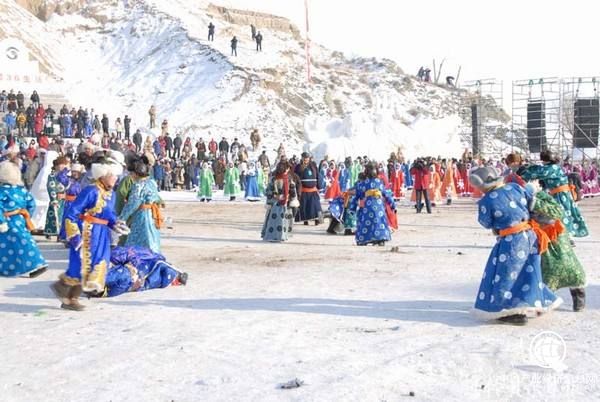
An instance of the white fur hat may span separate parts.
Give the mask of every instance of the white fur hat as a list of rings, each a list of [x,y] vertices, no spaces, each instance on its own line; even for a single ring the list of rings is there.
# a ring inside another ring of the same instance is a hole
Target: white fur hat
[[[91,165],[91,174],[92,178],[96,180],[103,177],[108,176],[120,176],[123,171],[123,166],[116,160],[112,158],[104,158],[104,159]]]
[[[503,177],[499,175],[498,171],[495,168],[490,166],[491,167],[483,167],[477,168],[471,171],[469,178],[471,184],[484,191],[486,191],[503,183]]]
[[[83,165],[76,163],[75,163],[71,165],[71,171],[75,172],[79,172],[83,173],[85,171],[85,167]]]
[[[23,184],[21,172],[19,168],[15,163],[9,161],[5,161],[0,163],[0,183],[22,186]]]

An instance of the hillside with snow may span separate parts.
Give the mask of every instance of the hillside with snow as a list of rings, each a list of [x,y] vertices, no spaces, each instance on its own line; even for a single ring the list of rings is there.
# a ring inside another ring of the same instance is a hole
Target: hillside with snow
[[[159,122],[168,118],[171,129],[196,138],[237,137],[247,143],[251,129],[259,128],[267,149],[274,150],[282,141],[293,154],[309,148],[318,158],[326,154],[336,159],[367,154],[380,160],[399,148],[409,158],[425,154],[431,155],[456,156],[465,148],[459,135],[460,123],[461,92],[421,83],[390,60],[352,58],[312,43],[312,85],[307,84],[306,75],[305,44],[299,29],[286,19],[268,14],[224,8],[205,1],[168,0],[47,2],[44,10],[33,9],[31,0],[20,1],[21,6],[10,0],[0,0],[0,10],[8,10],[10,15],[2,13],[3,37],[9,32],[18,32],[35,56],[40,59],[47,73],[58,78],[58,91],[63,92],[73,106],[93,107],[96,113],[107,113],[112,122],[117,116],[130,115],[135,126],[147,127],[149,105],[156,104]],[[254,23],[264,38],[262,52],[256,52],[250,33],[250,23]],[[239,38],[238,57],[230,56],[230,39],[234,34]],[[207,42],[207,26],[212,21],[216,27],[215,42]],[[42,15],[46,22],[26,12],[23,6]]]

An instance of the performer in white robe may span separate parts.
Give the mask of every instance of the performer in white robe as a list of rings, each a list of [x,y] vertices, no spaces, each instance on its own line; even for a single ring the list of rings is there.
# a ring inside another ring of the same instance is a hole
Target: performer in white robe
[[[30,191],[35,200],[36,209],[31,219],[36,229],[43,230],[45,226],[47,210],[48,210],[49,198],[47,187],[47,181],[52,169],[54,160],[58,157],[58,153],[54,151],[48,151],[45,156],[44,163],[34,182]]]

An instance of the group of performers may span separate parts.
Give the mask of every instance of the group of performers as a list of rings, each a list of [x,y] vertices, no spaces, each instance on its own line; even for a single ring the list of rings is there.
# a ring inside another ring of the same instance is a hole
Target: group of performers
[[[478,219],[482,226],[493,231],[498,237],[486,265],[475,303],[475,312],[484,317],[515,325],[526,325],[529,317],[548,312],[560,305],[563,301],[553,292],[561,288],[569,288],[573,301],[573,311],[582,311],[585,306],[585,292],[586,278],[584,270],[575,253],[569,236],[583,237],[588,235],[587,227],[573,198],[574,188],[568,182],[567,176],[560,166],[558,157],[548,150],[541,153],[542,165],[525,166],[519,154],[510,154],[506,161],[511,170],[504,178],[494,167],[480,167],[471,172],[470,182],[485,194],[478,202]],[[534,180],[541,185],[541,189],[536,186]]]
[[[187,274],[168,264],[160,253],[160,231],[163,221],[160,208],[163,204],[159,196],[156,182],[150,178],[150,168],[148,159],[131,154],[126,165],[124,156],[117,152],[99,151],[86,159],[82,154],[80,159],[88,162],[87,166],[73,164],[64,156],[50,155],[44,162],[53,166],[45,178],[49,200],[43,232],[48,238],[55,237],[69,248],[69,263],[67,269],[51,287],[65,309],[80,311],[85,307],[78,300],[82,293],[92,296],[113,296],[128,291],[138,291],[187,283]],[[35,277],[47,270],[48,265],[42,255],[32,234],[36,228],[32,220],[36,207],[34,198],[24,186],[18,161],[6,160],[0,164],[0,276],[14,277],[25,275]],[[123,165],[128,167],[128,175],[123,175]]]

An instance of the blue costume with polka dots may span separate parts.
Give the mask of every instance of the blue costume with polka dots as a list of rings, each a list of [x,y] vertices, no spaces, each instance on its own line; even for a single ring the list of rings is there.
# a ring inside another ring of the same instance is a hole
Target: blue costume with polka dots
[[[387,202],[395,210],[395,203],[389,192],[386,191],[382,182],[377,178],[371,178],[356,184],[356,194],[353,198],[350,204],[350,211],[356,211],[358,207],[355,239],[358,245],[364,245],[381,241],[391,241],[391,234],[386,213],[384,202]]]
[[[48,266],[42,255],[27,226],[25,215],[33,215],[35,208],[35,201],[29,192],[22,186],[3,184],[0,187],[0,224],[7,224],[8,230],[0,234],[0,276],[13,277],[30,273]]]
[[[499,236],[487,262],[475,303],[475,313],[485,318],[493,319],[516,314],[525,314],[529,312],[545,312],[560,305],[562,301],[542,282],[541,259],[538,249],[538,240],[533,230],[529,229],[508,236]],[[490,191],[478,202],[479,212],[479,223],[484,227],[497,232],[530,220],[529,208],[533,202],[532,193],[516,184],[511,183]]]

